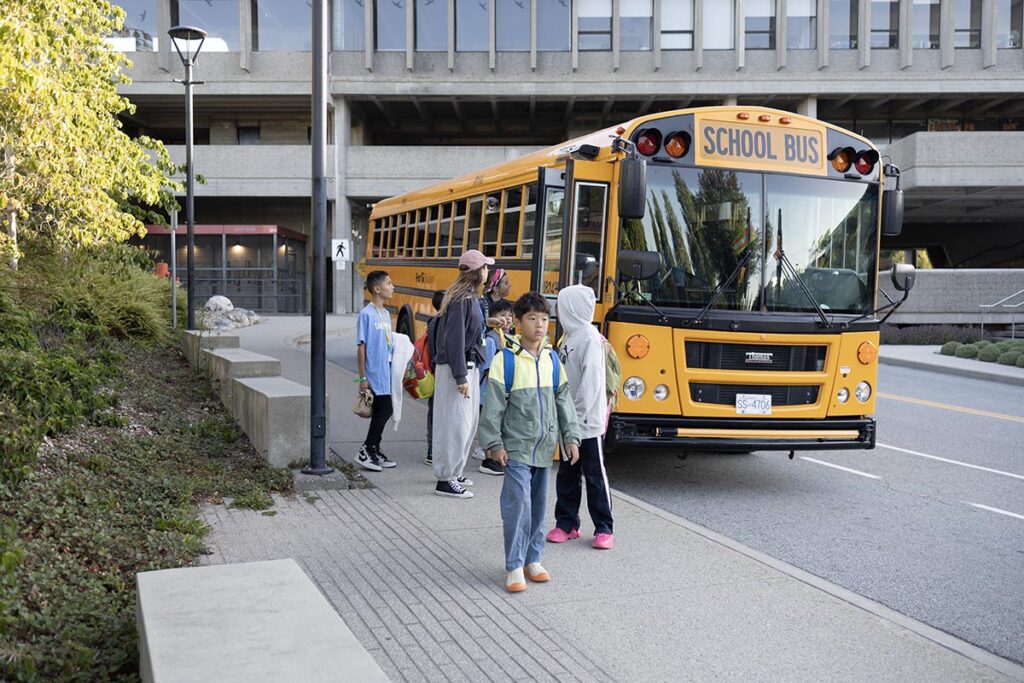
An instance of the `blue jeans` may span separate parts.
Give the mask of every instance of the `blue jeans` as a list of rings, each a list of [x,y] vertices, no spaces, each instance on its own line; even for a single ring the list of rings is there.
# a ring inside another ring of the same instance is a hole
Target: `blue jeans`
[[[550,467],[534,467],[509,459],[500,496],[500,506],[503,525],[507,572],[541,560],[545,541],[544,528]]]

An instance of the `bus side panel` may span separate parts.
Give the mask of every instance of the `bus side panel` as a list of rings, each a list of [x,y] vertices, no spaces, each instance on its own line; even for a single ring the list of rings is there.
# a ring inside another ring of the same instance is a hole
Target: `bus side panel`
[[[621,388],[616,413],[680,416],[679,393],[677,389],[676,367],[682,363],[673,344],[672,329],[668,327],[616,322],[608,322],[607,338],[612,345],[622,365],[622,381],[634,376],[642,378],[646,384],[646,389],[640,399],[634,401],[623,396]],[[649,342],[649,351],[643,359],[633,359],[627,352],[627,340],[634,335],[643,335]],[[655,387],[660,384],[669,386],[669,397],[663,401],[656,400],[653,395]]]

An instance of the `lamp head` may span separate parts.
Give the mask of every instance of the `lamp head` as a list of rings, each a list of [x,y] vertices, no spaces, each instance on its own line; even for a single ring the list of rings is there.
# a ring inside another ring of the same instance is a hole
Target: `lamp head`
[[[177,26],[170,29],[168,32],[183,64],[194,62],[200,51],[207,34],[207,32],[200,28],[191,26]]]

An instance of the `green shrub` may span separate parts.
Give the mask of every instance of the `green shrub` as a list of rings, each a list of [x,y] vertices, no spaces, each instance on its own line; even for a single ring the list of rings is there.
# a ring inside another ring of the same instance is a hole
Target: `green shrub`
[[[1024,353],[1017,350],[1011,350],[1003,353],[998,357],[997,362],[1002,365],[1014,366],[1019,358],[1024,357]]]
[[[979,351],[977,344],[966,344],[958,348],[955,353],[955,356],[959,358],[977,358]]]
[[[960,342],[956,341],[948,341],[941,346],[940,353],[943,355],[951,356],[955,355],[957,349],[964,345]]]
[[[1001,351],[996,344],[990,344],[981,348],[978,353],[978,360],[985,362],[995,362],[1001,354]]]
[[[1016,362],[1016,367],[1020,368],[1024,368],[1024,354],[1023,354],[1018,358]]]
[[[995,347],[1001,352],[1005,352],[1010,350],[1014,345],[1009,341],[1005,341],[994,342],[993,345]]]
[[[993,343],[991,341],[982,339],[973,343],[980,349]]]
[[[880,340],[882,344],[938,345],[948,341],[957,341],[964,344],[973,342],[981,338],[981,327],[951,325],[947,324],[937,325],[915,325],[899,326],[889,323],[881,325],[880,334]]]

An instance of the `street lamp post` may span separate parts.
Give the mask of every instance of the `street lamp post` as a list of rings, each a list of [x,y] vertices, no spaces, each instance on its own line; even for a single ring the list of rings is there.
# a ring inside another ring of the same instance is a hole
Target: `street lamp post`
[[[194,237],[194,180],[193,155],[193,109],[192,86],[200,82],[193,81],[193,67],[207,34],[200,28],[188,26],[177,26],[168,31],[177,52],[185,69],[185,76],[182,82],[185,88],[186,102],[186,205],[187,239],[187,330],[195,330],[195,306],[194,257],[195,242]]]

